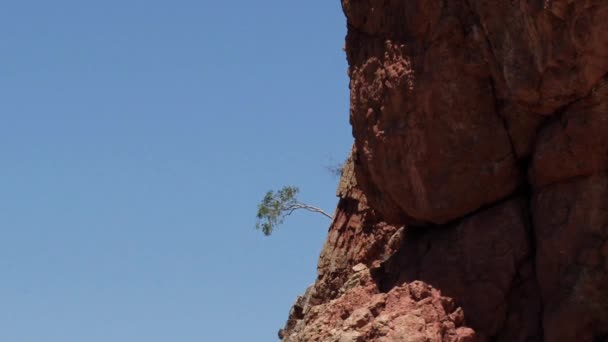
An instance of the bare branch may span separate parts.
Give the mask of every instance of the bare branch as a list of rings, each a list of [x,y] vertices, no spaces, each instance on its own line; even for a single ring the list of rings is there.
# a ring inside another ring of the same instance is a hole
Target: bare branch
[[[289,205],[281,209],[286,212],[284,216],[288,216],[290,215],[295,211],[299,209],[307,210],[307,211],[319,213],[330,219],[334,218],[326,212],[320,208],[303,203],[299,202],[297,202]]]
[[[325,216],[330,219],[332,219],[332,216],[320,208],[302,203],[298,203],[300,202],[296,203],[300,206],[299,208],[307,210],[312,212],[316,212],[321,214]]]

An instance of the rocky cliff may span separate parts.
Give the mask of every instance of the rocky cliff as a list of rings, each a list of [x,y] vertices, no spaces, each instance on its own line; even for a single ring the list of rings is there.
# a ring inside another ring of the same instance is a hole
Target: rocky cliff
[[[456,1],[424,0],[341,0],[347,21],[346,53],[349,65],[351,100],[350,120],[356,140],[337,193],[340,198],[318,265],[318,279],[295,303],[280,337],[286,342],[441,341],[608,341],[608,78],[608,0],[478,0]]]

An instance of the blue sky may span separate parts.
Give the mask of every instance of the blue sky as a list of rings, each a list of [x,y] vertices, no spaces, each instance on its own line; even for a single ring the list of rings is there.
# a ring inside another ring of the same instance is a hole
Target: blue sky
[[[315,279],[317,259],[329,224],[323,216],[296,212],[270,239],[253,229],[256,206],[266,190],[290,184],[301,187],[301,200],[334,211],[336,179],[324,167],[345,158],[352,140],[348,117],[348,83],[344,51],[345,21],[338,1],[194,1],[178,0],[34,1],[4,1],[0,11],[0,267],[0,342],[191,342],[274,341],[293,301]]]

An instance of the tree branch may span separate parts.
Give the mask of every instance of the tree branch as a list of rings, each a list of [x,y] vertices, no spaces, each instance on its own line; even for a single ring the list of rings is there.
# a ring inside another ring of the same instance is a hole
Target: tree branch
[[[302,209],[312,212],[320,213],[331,220],[332,218],[333,217],[323,210],[317,207],[298,202],[291,204],[283,210],[287,211],[286,216],[288,216],[292,214],[295,210]]]

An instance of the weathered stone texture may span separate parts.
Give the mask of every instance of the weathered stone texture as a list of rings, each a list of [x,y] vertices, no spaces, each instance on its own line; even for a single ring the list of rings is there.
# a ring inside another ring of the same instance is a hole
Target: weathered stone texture
[[[347,20],[346,55],[349,65],[351,100],[350,120],[355,142],[338,191],[340,201],[318,264],[318,279],[296,303],[280,336],[286,341],[326,341],[347,342],[370,341],[508,341],[585,342],[608,341],[608,119],[608,0],[537,0],[533,1],[479,0],[455,1],[423,0],[341,0]]]
[[[537,192],[533,200],[534,205],[537,248],[536,257],[538,280],[541,290],[544,307],[543,321],[545,329],[546,341],[594,341],[595,337],[608,334],[608,292],[606,288],[608,281],[608,176],[604,174],[588,177],[580,177],[570,181],[549,186]]]

